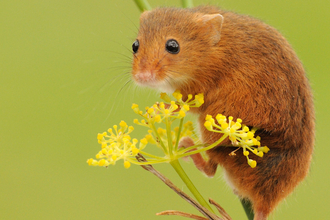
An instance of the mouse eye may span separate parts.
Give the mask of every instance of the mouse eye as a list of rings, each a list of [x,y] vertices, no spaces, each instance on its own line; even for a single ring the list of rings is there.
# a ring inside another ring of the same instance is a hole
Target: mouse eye
[[[139,41],[137,40],[136,39],[132,45],[132,49],[134,53],[138,53],[137,52],[139,48]]]
[[[180,49],[179,44],[176,40],[172,39],[171,39],[167,41],[166,44],[166,50],[170,53],[175,54],[179,53]]]

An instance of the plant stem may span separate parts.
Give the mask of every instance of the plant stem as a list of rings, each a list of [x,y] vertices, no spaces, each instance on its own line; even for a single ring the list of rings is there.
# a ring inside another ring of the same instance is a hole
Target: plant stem
[[[175,149],[173,150],[178,151],[178,145],[181,137],[181,133],[183,122],[183,118],[180,120],[179,129],[177,133],[177,138],[175,146]]]
[[[189,8],[193,7],[193,1],[191,0],[182,0],[182,4],[183,8]]]
[[[167,134],[168,146],[168,151],[170,156],[174,155],[173,154],[173,141],[171,131],[171,127],[172,121],[170,121],[168,117],[165,120]]]
[[[170,163],[175,170],[186,185],[190,191],[194,196],[196,199],[200,204],[201,205],[209,210],[213,213],[215,213],[214,212],[211,207],[205,200],[194,185],[189,178],[183,169],[178,160],[175,160],[171,162]]]
[[[209,150],[219,145],[224,139],[228,137],[227,133],[226,135],[225,133],[219,140],[208,146],[197,150],[189,151],[194,148],[196,147],[194,146],[190,147],[185,149],[187,153],[181,154],[179,158],[192,155],[193,154],[199,153],[205,151]]]
[[[147,0],[134,0],[134,1],[140,10],[142,12],[147,10],[151,10],[152,9]]]
[[[152,124],[152,127],[151,127],[153,131],[154,135],[155,134],[159,141],[160,146],[163,148],[163,152],[166,154],[168,154],[168,148],[166,148],[156,128],[154,124]]]
[[[252,209],[252,205],[250,201],[248,200],[241,200],[241,203],[247,216],[248,220],[253,220],[254,218],[254,214]]]

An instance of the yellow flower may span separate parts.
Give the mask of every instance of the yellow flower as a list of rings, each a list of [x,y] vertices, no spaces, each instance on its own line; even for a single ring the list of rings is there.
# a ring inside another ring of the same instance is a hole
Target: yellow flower
[[[248,159],[248,164],[253,168],[255,168],[257,164],[258,163],[254,160],[250,159]]]
[[[142,118],[141,120],[134,119],[134,123],[148,128],[148,133],[140,141],[131,138],[130,134],[135,129],[131,126],[128,126],[125,121],[120,121],[119,126],[115,125],[106,132],[100,133],[97,136],[98,143],[101,144],[101,149],[96,155],[96,159],[88,159],[87,162],[90,166],[101,166],[106,167],[110,165],[115,165],[118,160],[124,160],[124,168],[129,168],[133,164],[143,165],[144,164],[151,164],[169,162],[176,160],[182,157],[191,155],[197,153],[202,153],[219,145],[223,139],[228,137],[231,141],[233,146],[243,148],[243,156],[246,156],[248,164],[253,168],[257,165],[255,161],[249,158],[250,151],[261,158],[270,149],[266,146],[260,147],[260,137],[254,137],[256,129],[250,130],[247,126],[243,125],[241,119],[233,120],[233,117],[226,117],[218,113],[214,119],[210,114],[206,116],[204,125],[209,131],[224,134],[218,141],[208,146],[203,145],[194,130],[192,122],[183,123],[186,113],[193,107],[200,107],[204,102],[204,98],[203,94],[198,94],[194,96],[190,93],[184,102],[182,99],[183,95],[178,90],[172,94],[175,99],[175,101],[170,98],[166,93],[161,93],[161,97],[165,102],[156,103],[150,107],[146,107],[143,113],[137,104],[132,104],[132,110]],[[178,148],[178,143],[182,137],[190,137],[196,145],[186,148]],[[145,150],[148,144],[156,145],[163,152],[164,156],[157,156],[146,152]],[[148,162],[140,162],[135,158],[139,154],[144,155]],[[172,123],[178,119],[180,120],[180,126],[176,127],[172,130]],[[166,128],[160,127],[161,124]]]
[[[160,98],[164,100],[164,101],[169,103],[170,101],[171,103],[171,98],[165,93],[161,93],[160,96]]]
[[[122,121],[119,124],[119,130],[117,125],[114,125],[113,128],[108,129],[108,133],[104,132],[97,135],[98,142],[101,144],[101,149],[95,157],[99,160],[89,159],[88,158],[87,163],[91,166],[101,166],[106,167],[110,165],[115,165],[118,160],[124,160],[124,167],[130,167],[130,162],[133,157],[135,161],[135,156],[145,147],[147,143],[146,139],[142,139],[140,143],[139,148],[136,146],[139,140],[135,139],[131,140],[130,133],[135,129],[131,126],[128,126],[126,122]]]
[[[132,164],[128,161],[125,161],[124,163],[124,167],[128,169],[131,165]]]
[[[177,90],[172,94],[175,99],[179,102],[183,101],[182,100],[182,95],[180,91],[178,90]]]
[[[243,148],[243,155],[247,157],[248,163],[253,169],[256,165],[256,161],[249,159],[249,154],[248,150],[260,157],[264,157],[262,156],[269,151],[269,147],[260,147],[260,137],[254,137],[255,130],[254,128],[251,132],[247,126],[241,124],[242,120],[238,118],[235,122],[231,116],[228,117],[228,120],[224,115],[218,114],[215,121],[211,115],[206,116],[204,125],[207,130],[218,133],[222,133],[227,136],[231,141],[233,146],[235,146]]]
[[[179,106],[194,107],[200,107],[204,102],[204,96],[202,93],[196,94],[193,100],[193,95],[191,94],[188,95],[187,100],[183,101],[182,99],[182,95],[180,91],[178,90],[177,90],[173,93],[173,97],[177,100],[177,104],[181,105]]]

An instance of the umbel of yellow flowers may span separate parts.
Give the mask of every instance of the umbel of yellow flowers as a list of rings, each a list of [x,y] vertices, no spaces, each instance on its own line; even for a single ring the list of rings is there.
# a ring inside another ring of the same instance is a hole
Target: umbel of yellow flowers
[[[115,125],[106,132],[97,134],[97,139],[102,148],[96,155],[96,159],[88,158],[87,163],[92,166],[100,166],[107,167],[110,165],[115,165],[118,160],[124,160],[124,168],[129,168],[133,164],[141,165],[161,163],[169,163],[177,159],[206,151],[217,146],[226,138],[230,139],[234,147],[239,147],[243,149],[243,154],[247,157],[247,162],[253,169],[257,165],[256,161],[249,158],[249,151],[260,157],[269,151],[269,147],[260,147],[260,137],[254,137],[255,129],[249,130],[248,126],[242,125],[242,119],[233,120],[233,117],[228,117],[219,114],[214,118],[210,115],[206,116],[204,125],[209,131],[223,134],[219,140],[212,144],[207,146],[200,144],[186,148],[178,148],[179,140],[183,137],[189,137],[193,139],[195,143],[200,143],[199,139],[194,130],[192,122],[183,123],[186,113],[193,107],[200,107],[204,102],[204,97],[202,93],[194,96],[189,95],[187,100],[183,101],[181,92],[176,90],[173,94],[175,100],[171,100],[170,96],[165,93],[161,93],[161,97],[165,102],[156,103],[151,107],[146,107],[143,112],[137,104],[133,104],[132,108],[134,112],[144,119],[139,120],[134,118],[134,123],[148,128],[148,133],[140,141],[130,136],[134,129],[133,126],[128,126],[126,122],[120,121],[119,126]],[[146,150],[148,145],[154,145],[162,151],[163,155],[159,156],[148,153]],[[138,153],[142,154],[147,160],[147,162],[141,162],[136,159]],[[172,125],[175,120],[179,120],[179,126],[172,129]]]

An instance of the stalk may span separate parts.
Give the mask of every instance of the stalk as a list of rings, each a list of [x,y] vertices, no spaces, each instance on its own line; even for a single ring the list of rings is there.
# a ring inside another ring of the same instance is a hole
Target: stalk
[[[195,148],[195,146],[190,147],[185,149],[187,152],[188,150],[188,152],[181,155],[180,154],[180,158],[183,157],[192,155],[198,153],[209,150],[215,147],[221,143],[224,139],[228,137],[227,133],[226,135],[225,133],[219,140],[208,146],[197,150],[190,151],[189,152],[190,148]]]
[[[182,0],[182,4],[183,8],[192,8],[193,6],[193,1],[191,0]]]
[[[183,124],[183,117],[180,121],[179,129],[177,134],[177,138],[175,146],[175,149],[173,150],[178,151],[178,146],[181,136],[181,132]]]
[[[134,0],[134,1],[142,13],[144,11],[150,10],[152,9],[150,5],[147,0]]]
[[[250,201],[246,200],[241,200],[241,203],[247,216],[248,220],[253,220],[254,218],[254,214],[252,209],[252,205]]]
[[[171,158],[173,154],[173,144],[172,140],[171,127],[172,121],[170,121],[168,117],[165,120],[167,134],[168,146],[168,151]]]
[[[209,210],[213,213],[215,213],[214,212],[211,207],[205,200],[194,185],[183,169],[178,160],[175,160],[171,162],[170,163],[175,170],[186,185],[190,191],[194,196],[199,203],[201,205]]]

